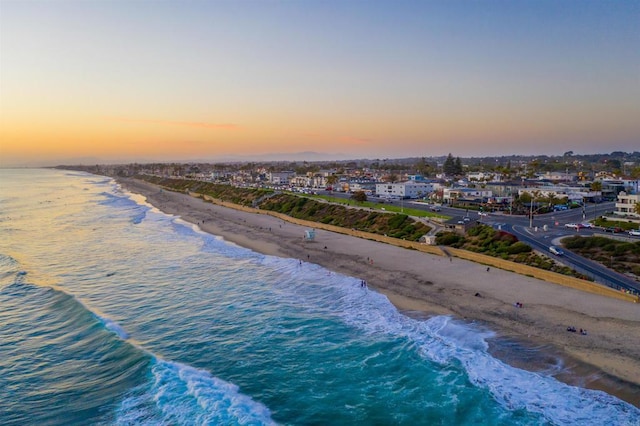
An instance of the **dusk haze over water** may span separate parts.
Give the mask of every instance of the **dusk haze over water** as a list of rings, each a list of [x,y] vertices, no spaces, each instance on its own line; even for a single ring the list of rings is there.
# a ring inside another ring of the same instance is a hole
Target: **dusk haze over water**
[[[0,1],[0,166],[42,165],[144,161],[183,161],[311,152],[343,158],[372,158],[438,156],[453,152],[459,156],[524,155],[634,151],[640,147],[640,1],[185,1],[4,1]]]

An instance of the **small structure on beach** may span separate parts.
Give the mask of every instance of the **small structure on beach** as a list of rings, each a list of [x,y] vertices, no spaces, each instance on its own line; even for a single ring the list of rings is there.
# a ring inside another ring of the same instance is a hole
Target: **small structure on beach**
[[[436,237],[437,236],[433,235],[426,234],[421,237],[420,236],[419,242],[424,244],[431,245],[436,245]]]
[[[444,226],[447,231],[451,231],[463,235],[465,235],[468,230],[479,223],[475,220],[471,220],[468,216],[466,217],[457,216],[452,218],[445,222],[444,221]]]
[[[315,230],[313,229],[311,230],[305,230],[304,239],[307,241],[313,241],[315,238]]]

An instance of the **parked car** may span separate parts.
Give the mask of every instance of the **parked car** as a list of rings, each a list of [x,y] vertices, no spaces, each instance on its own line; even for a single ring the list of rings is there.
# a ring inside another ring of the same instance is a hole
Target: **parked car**
[[[640,236],[640,229],[638,230],[631,230],[629,231],[629,235],[634,236]]]
[[[553,254],[558,256],[562,256],[564,254],[563,250],[555,246],[550,246],[549,249],[549,251]]]
[[[619,233],[623,232],[623,229],[619,227],[606,227],[608,228],[604,228],[604,232],[615,233]]]

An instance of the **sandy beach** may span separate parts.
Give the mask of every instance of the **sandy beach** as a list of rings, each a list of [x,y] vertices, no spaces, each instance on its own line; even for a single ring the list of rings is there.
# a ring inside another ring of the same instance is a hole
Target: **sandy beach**
[[[118,179],[125,190],[145,196],[148,202],[163,212],[176,215],[210,233],[242,246],[265,254],[299,259],[319,264],[333,271],[366,280],[370,288],[385,294],[396,307],[408,315],[420,316],[438,314],[445,314],[492,329],[499,335],[491,343],[491,350],[496,356],[516,366],[536,371],[547,371],[561,359],[562,363],[556,376],[561,380],[589,388],[602,389],[640,407],[640,305],[583,292],[497,269],[456,258],[432,255],[358,238],[317,229],[313,242],[303,239],[305,228],[267,215],[247,213],[216,205],[188,195],[164,190],[145,182],[131,179]],[[587,335],[567,331],[568,325],[587,330]],[[515,306],[516,302],[522,303],[521,309]]]

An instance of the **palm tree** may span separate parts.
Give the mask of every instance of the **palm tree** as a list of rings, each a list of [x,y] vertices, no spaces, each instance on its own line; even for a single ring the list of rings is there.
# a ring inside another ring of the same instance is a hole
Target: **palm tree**
[[[333,189],[333,185],[338,182],[338,176],[335,175],[335,174],[331,174],[333,175],[328,176],[326,181],[329,186]]]

